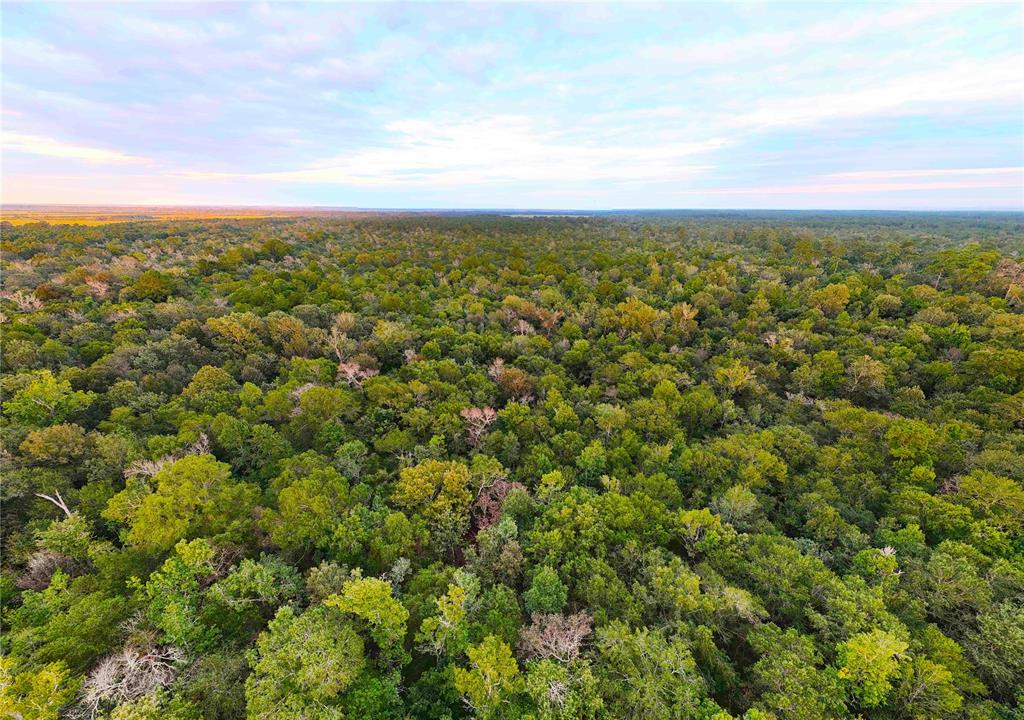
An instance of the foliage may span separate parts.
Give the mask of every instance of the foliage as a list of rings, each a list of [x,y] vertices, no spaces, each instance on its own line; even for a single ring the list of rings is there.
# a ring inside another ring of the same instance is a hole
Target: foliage
[[[320,605],[298,614],[288,605],[278,612],[249,655],[252,674],[245,683],[248,718],[343,718],[345,713],[340,705],[342,693],[356,682],[365,664],[363,641],[352,626],[344,620],[339,611]]]
[[[521,690],[522,682],[518,665],[508,645],[494,636],[488,636],[480,644],[466,649],[470,665],[468,669],[457,667],[454,671],[454,686],[465,698],[467,703],[479,717],[485,719],[495,716],[501,703],[509,701],[509,696]]]
[[[67,668],[61,663],[51,663],[33,671],[15,672],[13,662],[9,657],[0,658],[0,711],[5,717],[18,718],[25,720],[56,720],[59,716],[60,710],[74,698],[78,687],[78,681],[69,675]]]
[[[883,630],[877,629],[867,633],[861,633],[853,636],[840,646],[838,653],[839,677],[854,684],[854,694],[865,707],[872,707],[881,704],[891,688],[891,678],[898,673],[898,664],[903,654],[908,649],[908,643]]]
[[[154,221],[101,225],[3,224],[0,396],[0,602],[0,714],[26,718],[448,718],[798,720],[999,720],[1020,716],[1024,675],[1024,314],[1020,218],[1015,215],[626,213],[551,218],[456,214]]]

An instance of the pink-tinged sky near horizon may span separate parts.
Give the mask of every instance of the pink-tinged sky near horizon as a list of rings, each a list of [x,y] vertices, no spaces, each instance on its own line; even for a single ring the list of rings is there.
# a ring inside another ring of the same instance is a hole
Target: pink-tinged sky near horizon
[[[387,208],[703,208],[1024,209],[1024,7],[1019,3],[584,4],[74,3],[2,3],[2,198],[5,203],[354,206]]]

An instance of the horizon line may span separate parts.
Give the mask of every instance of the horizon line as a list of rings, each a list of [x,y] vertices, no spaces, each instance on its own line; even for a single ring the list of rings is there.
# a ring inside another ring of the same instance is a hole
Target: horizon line
[[[73,208],[82,210],[181,209],[208,210],[262,210],[295,212],[308,211],[331,212],[452,212],[513,213],[586,214],[637,212],[863,212],[888,213],[949,213],[964,212],[1024,214],[1024,207],[973,207],[969,206],[946,208],[883,208],[861,207],[850,208],[834,207],[748,207],[726,206],[704,207],[683,206],[673,207],[661,206],[639,207],[575,208],[571,207],[487,206],[383,206],[379,207],[335,205],[295,205],[226,203],[214,204],[159,203],[0,203],[0,210]]]

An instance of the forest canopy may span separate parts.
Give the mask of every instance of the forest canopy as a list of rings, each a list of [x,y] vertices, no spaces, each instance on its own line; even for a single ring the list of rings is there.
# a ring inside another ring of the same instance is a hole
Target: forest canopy
[[[30,720],[72,717],[118,720],[443,718],[809,720],[838,718],[1020,720],[1024,707],[1024,227],[1019,214],[666,214],[565,217],[466,215],[175,220],[95,225],[3,224],[0,460],[2,521],[0,716]]]

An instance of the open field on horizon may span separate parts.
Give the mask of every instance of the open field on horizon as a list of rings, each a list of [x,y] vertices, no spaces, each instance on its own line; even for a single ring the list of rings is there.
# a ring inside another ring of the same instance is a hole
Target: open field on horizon
[[[300,217],[357,216],[366,215],[368,211],[342,208],[261,207],[249,206],[171,206],[137,205],[116,206],[102,205],[25,205],[11,204],[0,207],[0,220],[17,225],[40,222],[67,224],[100,225],[110,223],[155,220],[246,219]]]

